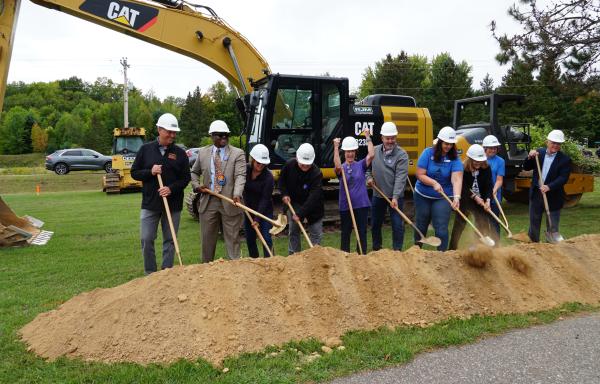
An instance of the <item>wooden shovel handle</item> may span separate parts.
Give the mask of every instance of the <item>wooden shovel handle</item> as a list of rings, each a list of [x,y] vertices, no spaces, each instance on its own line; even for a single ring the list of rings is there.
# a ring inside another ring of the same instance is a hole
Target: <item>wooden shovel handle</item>
[[[170,229],[174,242],[175,250],[177,255],[180,266],[183,265],[181,257],[177,238],[172,219],[168,202],[167,197],[162,197],[165,208]],[[162,179],[161,174],[156,174],[159,184],[160,188],[164,187]]]
[[[207,193],[230,203],[230,204],[234,205],[263,219],[270,222],[272,224],[277,227],[281,227],[281,223],[278,222],[262,214],[261,213],[250,208],[241,203],[237,203],[232,199],[219,193],[213,191],[205,187],[202,191],[203,193]]]
[[[251,215],[248,211],[244,211],[247,217],[250,222],[250,225],[254,228],[257,235],[262,243],[264,247],[268,252],[271,257],[273,257],[273,254],[271,250],[263,236],[259,228],[253,225],[254,221]]]
[[[297,221],[297,223],[299,226],[306,240],[310,247],[311,248],[313,248],[313,245],[304,227],[301,222],[302,221]],[[295,211],[291,203],[289,201],[287,204],[293,216],[297,216]]]
[[[410,225],[414,228],[421,237],[421,238],[425,238],[424,234],[423,234],[415,224],[397,207],[393,207],[403,219]],[[391,206],[392,202],[375,183],[374,180],[372,186],[387,202]]]
[[[460,209],[455,209],[456,212],[460,214],[460,215],[474,230],[478,235],[479,237],[483,239],[484,237],[483,235],[471,221],[464,214]],[[445,193],[443,190],[440,193],[447,201],[450,205],[452,205],[452,201],[450,199]]]
[[[362,245],[360,240],[360,236],[358,230],[354,214],[349,191],[345,174],[345,172],[342,165],[341,169],[341,173],[343,181],[346,196],[351,217],[354,229],[357,242],[359,246],[359,248],[360,254],[364,254]]]
[[[552,222],[551,220],[549,206],[546,194],[547,193],[540,191],[542,194],[544,205],[546,211],[548,223],[550,227],[551,229],[552,227]],[[538,172],[538,177],[539,183],[538,181],[539,186],[537,187],[541,188],[543,184],[543,180],[542,175],[539,159],[539,153],[538,151],[538,155],[535,156],[535,159]]]

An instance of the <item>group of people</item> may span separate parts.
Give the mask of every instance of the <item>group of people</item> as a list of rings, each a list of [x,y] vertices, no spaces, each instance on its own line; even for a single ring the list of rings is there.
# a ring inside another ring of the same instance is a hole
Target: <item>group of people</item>
[[[257,231],[272,250],[271,222],[260,217],[247,214],[238,204],[244,205],[268,218],[273,218],[272,194],[274,187],[274,177],[268,168],[270,157],[268,148],[259,143],[250,150],[250,162],[246,163],[244,151],[229,144],[229,128],[225,122],[217,120],[210,124],[209,131],[213,144],[200,149],[190,174],[186,153],[173,143],[179,128],[175,115],[163,114],[157,122],[158,138],[142,146],[132,166],[132,178],[143,181],[141,220],[141,241],[145,272],[149,274],[157,270],[154,245],[160,220],[163,234],[163,269],[174,266],[174,245],[162,201],[163,196],[168,200],[175,232],[178,228],[183,202],[183,191],[191,180],[193,191],[200,194],[198,206],[202,244],[202,263],[214,260],[219,229],[223,234],[227,257],[234,260],[240,257],[240,228],[244,225],[249,257],[259,257]],[[498,154],[499,140],[491,135],[484,138],[482,144],[473,144],[468,148],[465,161],[461,161],[456,147],[457,133],[452,127],[443,127],[432,146],[425,149],[418,158],[413,196],[415,208],[415,226],[424,234],[432,224],[436,236],[442,241],[437,250],[457,249],[466,222],[461,215],[455,215],[452,233],[448,230],[452,210],[459,210],[466,215],[472,215],[480,231],[499,241],[500,226],[487,211],[499,214],[505,168],[504,160]],[[334,139],[334,166],[340,182],[339,207],[341,226],[341,249],[349,253],[351,233],[355,224],[358,237],[356,252],[366,253],[369,212],[371,219],[372,250],[382,249],[382,226],[387,210],[390,216],[393,250],[403,250],[404,222],[399,212],[403,209],[404,191],[408,176],[409,159],[406,151],[396,143],[398,132],[394,123],[385,121],[380,130],[382,144],[374,147],[369,129],[363,131],[368,150],[365,158],[357,159],[359,144],[355,138]],[[314,164],[315,151],[311,143],[303,143],[281,169],[278,184],[288,219],[288,254],[301,251],[302,227],[313,245],[320,245],[323,231],[324,201],[321,170]],[[531,151],[523,165],[523,170],[533,170],[529,209],[530,222],[529,238],[538,243],[544,206],[542,193],[546,195],[549,203],[552,228],[548,227],[548,232],[557,232],[563,199],[563,187],[570,177],[570,158],[559,150],[565,139],[562,131],[554,130],[548,135],[546,147]],[[542,186],[536,165],[536,156],[540,160]],[[421,235],[415,230],[414,243],[420,245]],[[157,181],[159,173],[165,184],[161,187]],[[368,193],[368,186],[373,188],[372,198]],[[263,249],[264,256],[268,258],[269,250]],[[343,163],[340,156],[340,148],[343,153]]]

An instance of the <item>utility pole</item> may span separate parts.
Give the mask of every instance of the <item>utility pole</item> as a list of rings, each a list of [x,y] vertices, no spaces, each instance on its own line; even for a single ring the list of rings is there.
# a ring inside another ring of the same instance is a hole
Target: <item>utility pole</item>
[[[123,66],[124,80],[124,85],[123,89],[124,97],[124,128],[128,128],[129,126],[128,115],[128,85],[127,70],[130,66],[127,62],[127,58],[125,57],[120,60],[121,65]]]

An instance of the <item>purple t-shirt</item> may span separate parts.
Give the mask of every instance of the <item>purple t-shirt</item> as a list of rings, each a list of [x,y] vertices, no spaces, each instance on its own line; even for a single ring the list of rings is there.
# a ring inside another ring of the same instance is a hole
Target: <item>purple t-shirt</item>
[[[366,159],[352,162],[351,164],[343,163],[342,166],[345,173],[353,209],[368,207],[370,207],[370,201],[368,195],[366,184],[366,178],[365,173],[367,169]],[[349,209],[342,177],[340,172],[339,177],[340,182],[339,201],[339,211],[348,211]]]

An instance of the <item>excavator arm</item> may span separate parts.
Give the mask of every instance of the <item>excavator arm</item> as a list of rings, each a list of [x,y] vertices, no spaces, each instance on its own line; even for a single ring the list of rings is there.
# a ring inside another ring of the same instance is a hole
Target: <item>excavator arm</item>
[[[31,0],[36,4],[72,15],[195,59],[211,67],[228,79],[242,95],[250,91],[250,79],[258,80],[271,70],[266,61],[247,39],[233,29],[210,8],[179,1],[175,3],[165,0],[158,2],[133,0],[126,1],[116,0]],[[0,0],[3,6],[0,10],[0,74],[2,78],[0,85],[0,105],[3,105],[4,96],[19,8],[21,0]]]

